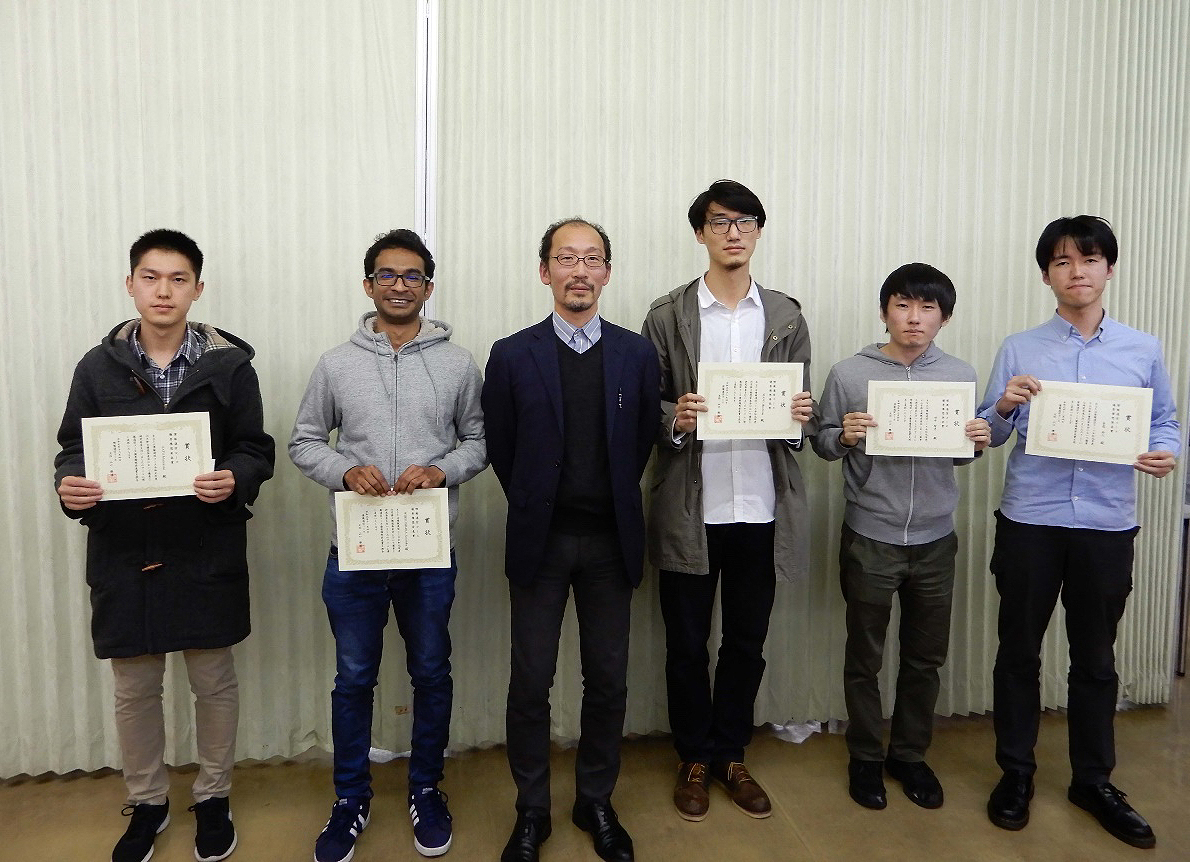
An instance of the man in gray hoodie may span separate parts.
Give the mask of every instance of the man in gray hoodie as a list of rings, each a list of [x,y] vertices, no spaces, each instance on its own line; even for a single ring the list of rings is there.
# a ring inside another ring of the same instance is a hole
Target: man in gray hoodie
[[[941,351],[932,341],[952,315],[956,297],[951,279],[930,265],[911,262],[890,273],[880,291],[880,314],[889,334],[888,344],[872,344],[831,367],[820,402],[820,423],[811,445],[825,460],[843,460],[845,509],[840,546],[840,584],[847,603],[844,690],[848,712],[849,790],[854,801],[868,808],[883,809],[887,803],[882,771],[900,781],[909,800],[926,809],[943,805],[942,786],[923,758],[932,736],[933,712],[939,689],[939,670],[947,655],[957,539],[952,518],[959,496],[953,467],[973,460],[938,457],[883,457],[867,455],[863,442],[876,423],[867,406],[868,381],[976,381],[972,366]],[[901,597],[900,660],[887,760],[883,744],[881,700],[878,683],[893,595]],[[964,431],[979,453],[990,442],[990,428],[984,419],[970,419]]]
[[[346,490],[376,496],[447,486],[452,529],[457,514],[458,486],[486,468],[487,457],[480,397],[481,375],[469,351],[450,343],[450,325],[421,317],[422,306],[433,291],[434,259],[416,233],[402,228],[380,236],[365,255],[363,288],[377,310],[364,314],[351,340],[323,354],[314,370],[297,414],[289,449],[290,458],[305,475],[330,489],[333,525],[334,492]],[[315,862],[343,862],[352,856],[357,837],[369,821],[372,791],[368,757],[371,740],[373,699],[390,603],[406,646],[407,664],[414,692],[408,801],[416,850],[427,857],[441,855],[450,848],[452,829],[445,795],[439,791],[452,704],[449,623],[456,573],[453,549],[449,568],[340,572],[333,530],[322,590],[336,644],[337,673],[331,699],[336,802],[315,847]],[[328,437],[337,428],[337,442],[332,448]]]

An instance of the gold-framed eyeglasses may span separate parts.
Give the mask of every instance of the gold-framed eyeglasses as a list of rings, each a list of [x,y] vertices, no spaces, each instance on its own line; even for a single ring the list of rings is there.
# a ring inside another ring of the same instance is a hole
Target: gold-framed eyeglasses
[[[712,234],[726,234],[734,223],[739,233],[750,233],[756,231],[759,225],[758,217],[753,216],[742,216],[737,218],[717,217],[708,219],[706,223],[710,226]]]
[[[428,280],[425,275],[415,270],[411,270],[401,273],[388,269],[382,269],[368,275],[368,278],[373,280],[377,284],[384,287],[390,287],[395,285],[399,279],[407,286],[411,288],[417,288]]]
[[[607,259],[602,256],[593,254],[582,256],[571,254],[560,254],[550,258],[557,261],[560,266],[567,269],[576,267],[580,261],[584,263],[589,270],[600,270],[605,268],[608,263]]]

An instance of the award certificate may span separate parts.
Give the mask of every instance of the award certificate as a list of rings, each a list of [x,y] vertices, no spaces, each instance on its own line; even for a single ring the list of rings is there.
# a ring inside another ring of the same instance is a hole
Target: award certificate
[[[707,412],[697,414],[696,434],[700,440],[735,439],[775,439],[798,440],[802,439],[802,423],[794,421],[790,414],[792,400],[803,388],[803,363],[699,363],[697,389],[706,399]]]
[[[205,412],[82,418],[82,427],[85,477],[101,483],[104,500],[115,500],[194,495],[194,477],[213,469],[209,415]]]
[[[865,438],[865,452],[869,455],[968,458],[974,457],[974,443],[964,435],[966,422],[975,417],[975,382],[906,381],[868,381],[868,412],[877,424],[876,428],[869,428]]]
[[[1031,399],[1025,452],[1032,455],[1117,464],[1133,464],[1138,455],[1149,451],[1149,437],[1152,406],[1152,390],[1148,388],[1075,383],[1041,380],[1041,391]]]
[[[449,506],[447,488],[437,488],[384,496],[361,495],[353,491],[335,492],[335,503],[339,568],[343,571],[386,569],[442,568],[450,566]]]

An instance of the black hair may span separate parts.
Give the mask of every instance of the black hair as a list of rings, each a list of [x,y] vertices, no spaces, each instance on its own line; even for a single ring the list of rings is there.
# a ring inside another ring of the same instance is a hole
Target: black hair
[[[936,303],[942,312],[943,320],[948,320],[952,316],[956,301],[956,291],[950,278],[934,267],[924,263],[916,262],[900,266],[885,279],[880,291],[880,308],[883,313],[887,313],[888,304],[893,296],[899,296],[904,298]]]
[[[688,211],[688,219],[692,228],[696,232],[701,229],[706,221],[706,214],[710,204],[715,203],[732,210],[756,217],[758,228],[763,228],[766,221],[766,213],[760,200],[753,192],[741,183],[727,179],[721,179],[716,181],[694,199]]]
[[[600,237],[603,244],[605,260],[610,264],[612,257],[610,240],[603,227],[577,216],[553,222],[546,230],[542,237],[539,248],[539,258],[541,263],[548,266],[548,262],[554,236],[559,229],[569,224],[581,224],[593,229]]]
[[[129,249],[130,274],[134,273],[144,255],[151,250],[160,250],[178,253],[187,258],[194,272],[196,281],[200,279],[203,263],[203,255],[195,241],[185,234],[171,229],[155,229],[147,232],[138,238]]]
[[[1043,230],[1036,247],[1036,261],[1042,272],[1046,272],[1055,252],[1063,239],[1070,239],[1081,254],[1088,255],[1099,254],[1105,258],[1109,266],[1114,266],[1118,253],[1118,243],[1110,224],[1107,220],[1101,217],[1089,215],[1080,215],[1073,217],[1063,217],[1052,222]]]
[[[424,275],[428,281],[432,281],[435,269],[435,262],[430,252],[418,234],[408,229],[395,229],[383,234],[378,235],[371,247],[367,250],[364,260],[364,271],[365,277],[369,277],[373,274],[377,257],[381,251],[393,249],[401,249],[409,251],[421,257],[423,261]]]

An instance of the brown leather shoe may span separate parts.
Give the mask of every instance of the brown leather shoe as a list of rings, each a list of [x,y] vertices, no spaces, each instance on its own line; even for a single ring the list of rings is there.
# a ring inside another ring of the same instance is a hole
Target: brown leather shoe
[[[769,817],[772,813],[770,801],[766,793],[752,777],[743,762],[730,762],[728,763],[711,763],[710,773],[713,778],[723,784],[735,805],[746,814],[754,818],[761,819]]]
[[[707,764],[699,762],[682,762],[679,767],[673,798],[675,807],[682,818],[689,821],[701,821],[706,817],[709,807]]]

